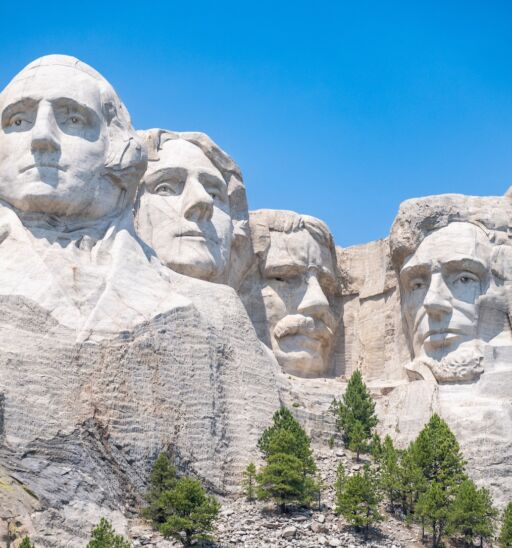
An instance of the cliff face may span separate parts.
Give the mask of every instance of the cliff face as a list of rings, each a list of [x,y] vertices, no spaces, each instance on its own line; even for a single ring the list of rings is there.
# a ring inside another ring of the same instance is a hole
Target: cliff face
[[[211,288],[193,280],[184,284],[202,301],[200,306],[179,307],[100,343],[75,343],[75,333],[60,326],[43,309],[23,299],[1,298],[0,358],[2,405],[2,461],[11,475],[37,496],[43,509],[51,508],[51,512],[35,513],[36,541],[48,546],[81,545],[80,536],[86,535],[99,515],[121,513],[127,504],[135,508],[140,501],[152,462],[161,451],[169,449],[175,456],[179,467],[204,479],[217,492],[227,492],[237,488],[240,470],[252,459],[257,438],[279,403],[272,363],[262,348],[242,307],[231,290],[222,286]],[[71,538],[58,544],[43,537],[56,511],[68,525]],[[215,311],[211,305],[212,292],[215,297]]]

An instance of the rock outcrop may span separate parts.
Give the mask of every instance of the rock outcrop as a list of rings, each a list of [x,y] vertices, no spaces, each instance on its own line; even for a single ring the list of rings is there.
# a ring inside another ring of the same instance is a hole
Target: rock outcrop
[[[404,446],[418,433],[434,411],[440,413],[454,430],[467,457],[471,476],[491,489],[499,504],[512,497],[512,336],[510,307],[512,283],[512,203],[510,197],[436,196],[403,203],[388,238],[345,249],[337,248],[328,227],[319,219],[287,211],[260,210],[249,214],[241,172],[234,161],[204,134],[154,130],[135,132],[125,106],[107,81],[89,66],[63,55],[39,58],[19,73],[0,95],[0,465],[0,540],[28,532],[40,547],[83,547],[92,525],[105,515],[121,530],[127,530],[140,508],[151,465],[162,450],[171,454],[179,470],[200,477],[212,491],[228,496],[239,491],[241,469],[257,457],[257,439],[279,405],[288,405],[320,447],[332,436],[334,425],[328,410],[333,397],[340,397],[352,372],[360,368],[377,402],[382,431]],[[335,528],[307,518],[309,527],[280,528],[276,545],[301,537],[305,543],[322,533],[328,542]]]

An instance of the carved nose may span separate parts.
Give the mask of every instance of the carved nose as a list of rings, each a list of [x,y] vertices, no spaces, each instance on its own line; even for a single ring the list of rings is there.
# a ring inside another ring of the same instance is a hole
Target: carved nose
[[[321,317],[325,312],[329,311],[329,302],[321,287],[316,274],[310,272],[308,275],[306,291],[297,309],[299,313],[306,315]]]
[[[201,183],[196,179],[192,178],[192,179],[187,180],[183,199],[183,213],[186,219],[193,221],[210,220],[213,214],[213,199],[206,191]]]
[[[450,299],[450,292],[441,274],[436,273],[432,277],[429,288],[425,296],[423,305],[428,314],[432,316],[441,316],[445,314],[449,314],[452,310],[452,307]]]
[[[57,125],[51,105],[47,103],[42,102],[39,106],[35,123],[32,129],[32,136],[31,147],[33,152],[55,152],[60,150],[60,145]]]

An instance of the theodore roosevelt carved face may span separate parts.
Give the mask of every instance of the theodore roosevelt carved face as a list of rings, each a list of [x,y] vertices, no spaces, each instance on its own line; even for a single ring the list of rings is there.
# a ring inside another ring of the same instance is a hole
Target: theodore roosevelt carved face
[[[455,350],[462,344],[476,339],[478,331],[479,298],[486,293],[490,283],[492,246],[486,234],[480,227],[468,222],[454,222],[434,232],[425,237],[413,255],[406,260],[400,271],[400,278],[402,289],[403,308],[415,357],[424,356],[440,360]]]
[[[256,249],[260,260],[260,270],[263,282],[262,294],[272,349],[279,363],[285,372],[306,377],[322,376],[328,372],[330,351],[337,322],[334,316],[331,303],[336,292],[335,255],[331,236],[325,224],[314,218],[285,211],[262,211],[251,213],[251,227],[256,247],[265,241],[264,248]],[[266,237],[261,237],[266,230]]]
[[[0,95],[0,198],[23,211],[40,212],[65,216],[101,217],[127,205],[135,190],[126,190],[140,175],[146,161],[139,145],[135,157],[130,149],[132,141],[137,140],[121,102],[109,84],[94,70],[74,58],[63,56],[47,56],[32,63],[16,76]],[[116,148],[122,149],[127,170],[132,172],[126,177],[115,177],[122,171],[116,163]]]
[[[234,178],[242,189],[241,181],[226,167],[232,164],[231,160],[203,134],[187,134],[196,136],[188,138],[169,132],[147,133],[158,141],[158,145],[150,142],[148,147],[155,150],[155,156],[150,159],[139,195],[136,224],[140,235],[155,251],[161,260],[172,269],[186,275],[210,281],[226,283],[236,225],[230,195],[230,182]]]

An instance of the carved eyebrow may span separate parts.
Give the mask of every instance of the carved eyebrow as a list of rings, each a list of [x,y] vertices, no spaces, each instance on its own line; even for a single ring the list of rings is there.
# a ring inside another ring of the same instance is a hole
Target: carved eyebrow
[[[297,263],[282,263],[278,264],[270,265],[265,264],[263,270],[263,274],[267,277],[292,277],[296,275],[304,273],[307,269],[306,265],[302,265]]]
[[[400,272],[400,278],[406,279],[410,279],[411,277],[428,274],[430,271],[430,267],[431,267],[430,263],[420,263],[404,266]]]
[[[449,261],[446,262],[442,265],[443,269],[451,270],[456,269],[462,271],[468,271],[480,276],[485,276],[489,270],[487,266],[481,261],[477,259],[470,257],[462,257],[462,258]]]
[[[227,188],[227,185],[225,181],[217,175],[212,173],[206,172],[201,172],[199,175],[199,179],[202,184],[211,184],[215,185],[220,189]]]
[[[187,175],[187,171],[185,168],[177,167],[166,167],[149,174],[146,174],[144,178],[144,183],[148,186],[152,186],[161,182],[168,180],[185,179]]]
[[[49,101],[54,108],[70,108],[74,109],[79,112],[84,113],[92,119],[97,118],[97,114],[93,108],[87,104],[81,103],[71,98],[64,97],[60,97]]]

